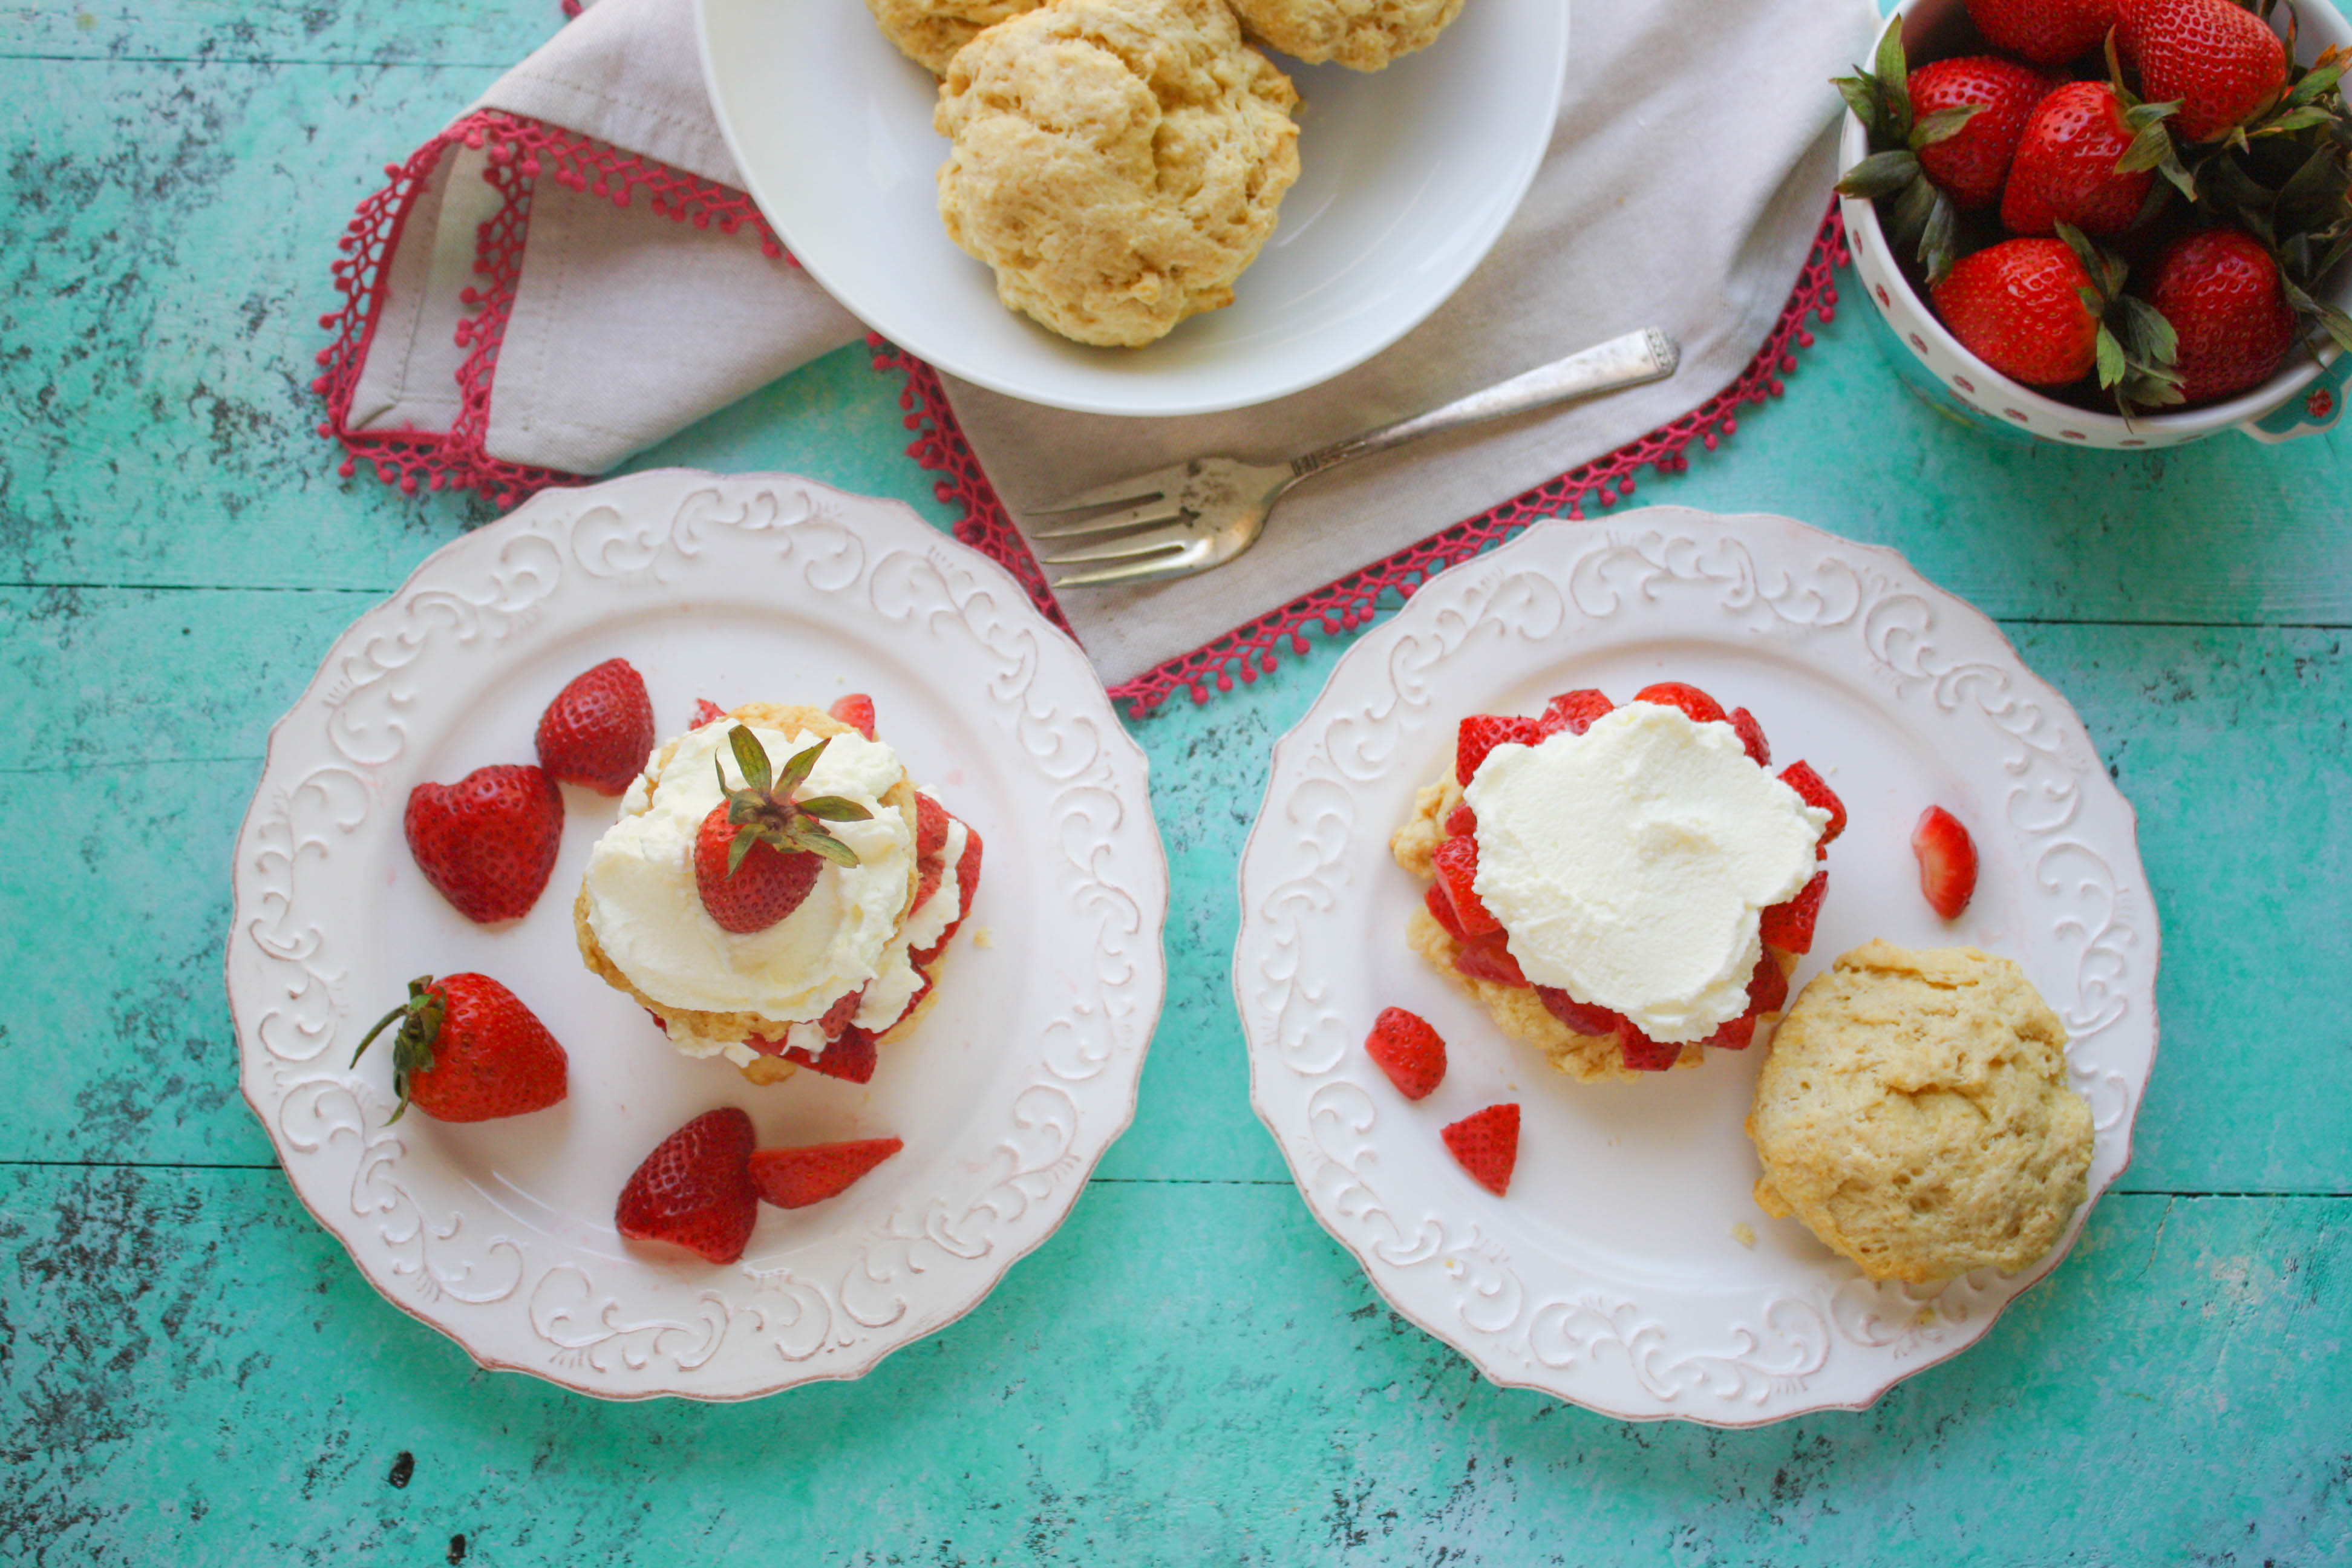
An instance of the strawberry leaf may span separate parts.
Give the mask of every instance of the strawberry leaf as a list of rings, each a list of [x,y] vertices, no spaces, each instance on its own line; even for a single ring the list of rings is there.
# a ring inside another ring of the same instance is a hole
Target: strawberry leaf
[[[2285,97],[2284,103],[2290,108],[2308,104],[2336,85],[2352,61],[2343,58],[2330,58],[2324,55],[2321,61],[2305,72],[2301,79]]]
[[[1962,104],[1934,111],[1916,123],[1907,139],[1909,147],[1915,152],[1948,140],[1959,133],[1986,106],[1979,104]]]
[[[1850,109],[1861,121],[1874,144],[1886,138],[1885,105],[1874,79],[1865,72],[1857,72],[1854,76],[1832,79],[1832,82]]]
[[[2138,119],[2149,109],[2160,107],[2168,111],[2179,105],[2144,106],[2127,112],[2126,119],[2137,126],[2137,135],[2115,166],[2118,173],[2144,172],[2160,167],[2173,151],[2169,132],[2159,118],[2143,122]]]
[[[855,867],[860,863],[855,852],[842,841],[812,824],[797,824],[793,834],[795,847],[816,854],[828,860],[845,867]]]
[[[738,724],[729,733],[729,742],[741,774],[748,787],[763,795],[769,793],[772,781],[772,767],[763,747],[748,728]]]
[[[1874,153],[1858,163],[1835,187],[1841,194],[1860,198],[1874,199],[1900,193],[1920,176],[1920,166],[1914,153],[1898,150]]]
[[[2127,361],[2122,346],[2113,332],[2104,323],[2097,331],[2095,341],[2098,384],[2103,388],[2113,387],[2120,384],[2127,371]]]
[[[773,792],[777,796],[786,796],[806,781],[817,762],[831,741],[828,737],[797,753],[789,760],[776,784]]]
[[[2251,139],[2260,139],[2289,134],[2297,131],[2329,125],[2337,118],[2324,107],[2305,106],[2291,110],[2263,124],[2250,133]]]
[[[1933,203],[1919,242],[1917,256],[1931,287],[1942,281],[1956,263],[1958,223],[1956,210],[1947,194],[1935,188]]]
[[[808,816],[832,821],[866,821],[871,818],[872,813],[863,805],[841,796],[829,795],[801,799],[795,803],[801,812]]]
[[[1907,138],[1912,131],[1913,110],[1907,85],[1908,68],[1902,34],[1902,17],[1892,17],[1881,37],[1874,55],[1874,73],[1888,104],[1890,131],[1895,138]]]

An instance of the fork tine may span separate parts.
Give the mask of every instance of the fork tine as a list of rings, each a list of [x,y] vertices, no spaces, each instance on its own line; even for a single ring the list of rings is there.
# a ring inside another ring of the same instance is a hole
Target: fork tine
[[[1052,584],[1055,589],[1110,585],[1187,575],[1213,564],[1209,555],[1210,542],[1195,540],[1175,553],[1056,578]]]
[[[1186,514],[1181,503],[1171,499],[1153,499],[1126,509],[1058,529],[1032,531],[1032,538],[1042,540],[1075,539],[1110,532],[1148,524],[1171,521]]]
[[[1045,565],[1062,565],[1121,561],[1149,555],[1166,550],[1189,546],[1197,541],[1188,526],[1177,524],[1091,543],[1076,545],[1057,554],[1040,558]]]
[[[1041,515],[1077,510],[1122,502],[1142,501],[1175,493],[1184,478],[1186,465],[1180,463],[1159,469],[1127,477],[1062,500],[1053,505],[1015,509],[1027,514]]]

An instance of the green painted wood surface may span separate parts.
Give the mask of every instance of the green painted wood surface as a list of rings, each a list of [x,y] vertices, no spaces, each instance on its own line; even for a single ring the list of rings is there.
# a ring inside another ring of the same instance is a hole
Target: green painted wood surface
[[[2144,853],[2167,924],[2163,1044],[2129,1171],[2072,1257],[1972,1351],[1904,1384],[1874,1408],[1740,1434],[1621,1424],[1480,1382],[1459,1356],[1391,1317],[1304,1209],[1245,1102],[1246,1069],[1227,985],[1235,857],[1264,785],[1267,747],[1309,704],[1334,656],[1327,644],[1233,694],[1140,724],[1173,876],[1169,997],[1137,1117],[1065,1228],[971,1317],[861,1380],[732,1407],[605,1405],[494,1373],[378,1299],[295,1202],[240,1099],[219,974],[230,847],[274,721],[341,626],[488,508],[337,479],[307,386],[332,237],[384,160],[419,142],[554,23],[541,0],[165,0],[0,8],[0,85],[15,106],[0,187],[0,1560],[42,1563],[443,1562],[526,1563],[764,1557],[787,1563],[1856,1563],[1932,1550],[1963,1562],[2329,1563],[2351,1560],[2352,1021],[2311,999],[2352,968],[2352,717],[2350,437],[2120,458],[1987,443],[1911,401],[1849,316],[1726,447],[1636,499],[1784,513],[1905,551],[1929,575],[2001,617],[2029,662],[2074,701],[2142,819]],[[685,433],[637,464],[790,468],[949,518],[903,451],[898,391],[847,349]]]

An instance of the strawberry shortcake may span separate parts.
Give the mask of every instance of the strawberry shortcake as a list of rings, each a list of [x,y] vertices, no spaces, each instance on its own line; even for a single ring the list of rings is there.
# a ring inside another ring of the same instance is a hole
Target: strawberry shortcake
[[[1484,1006],[1507,1034],[1539,1047],[1557,1069],[1579,1079],[1623,1079],[1702,1061],[1706,1047],[1738,1050],[1769,1035],[1788,996],[1788,976],[1807,950],[1827,882],[1826,847],[1844,826],[1844,809],[1816,772],[1801,761],[1774,774],[1762,727],[1745,708],[1727,713],[1707,694],[1680,682],[1646,687],[1621,708],[1596,689],[1564,693],[1537,717],[1475,715],[1460,722],[1453,769],[1417,795],[1412,813],[1391,840],[1399,865],[1431,884],[1408,929],[1412,947]]]
[[[707,708],[695,728],[656,748],[625,795],[619,819],[594,845],[574,908],[576,937],[586,966],[651,1011],[677,1049],[693,1058],[724,1056],[755,1083],[779,1082],[800,1066],[863,1083],[873,1075],[877,1046],[906,1030],[927,1007],[945,946],[969,912],[980,874],[981,837],[914,784],[894,750],[871,735],[870,706],[854,711],[753,703],[724,714]]]

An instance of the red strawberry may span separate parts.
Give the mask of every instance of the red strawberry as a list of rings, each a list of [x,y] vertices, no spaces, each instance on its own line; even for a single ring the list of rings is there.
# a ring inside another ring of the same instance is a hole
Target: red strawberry
[[[651,1152],[625,1184],[616,1206],[615,1226],[625,1238],[671,1242],[698,1253],[712,1263],[731,1263],[741,1256],[755,1224],[760,1192],[753,1183],[750,1164],[756,1135],[749,1116],[740,1108],[727,1107],[704,1113],[673,1132]]]
[[[1744,1050],[1752,1044],[1754,1032],[1759,1020],[1757,1013],[1751,1009],[1736,1018],[1727,1021],[1702,1043],[1709,1047],[1730,1050]]]
[[[1471,977],[1514,988],[1524,988],[1528,984],[1514,956],[1508,951],[1505,933],[1498,930],[1464,943],[1454,956],[1454,967],[1461,973]]]
[[[787,1209],[805,1207],[840,1194],[869,1171],[903,1149],[902,1140],[893,1137],[783,1149],[761,1149],[750,1155],[750,1174],[760,1200]]]
[[[2173,326],[2179,341],[2173,370],[2180,375],[2183,400],[2191,405],[2228,396],[2260,384],[2275,372],[2296,342],[2296,321],[2284,296],[2280,273],[2270,254],[2249,234],[2226,227],[2190,235],[2175,241],[2158,257],[2146,291],[2148,301]]]
[[[536,748],[541,768],[556,780],[580,784],[607,795],[621,795],[643,767],[656,742],[655,716],[643,678],[626,660],[615,658],[594,667],[568,683],[543,711],[536,731]]]
[[[455,784],[421,784],[411,792],[403,821],[409,848],[425,878],[460,912],[480,924],[520,918],[529,912],[547,883],[560,847],[563,812],[561,790],[541,768],[529,765],[497,765],[476,770]]]
[[[1831,815],[1817,842],[1817,858],[1825,858],[1827,846],[1843,833],[1849,820],[1842,801],[1808,763],[1801,760],[1782,771],[1779,776],[1807,805],[1825,810]]]
[[[562,1101],[568,1092],[568,1058],[562,1047],[532,1012],[502,984],[478,973],[460,973],[436,980],[426,975],[410,983],[408,999],[379,1021],[360,1043],[352,1058],[353,1066],[383,1028],[399,1020],[394,1048],[394,1089],[399,1104],[388,1122],[396,1122],[411,1104],[440,1121],[467,1122],[529,1113]]]
[[[1448,1150],[1472,1178],[1498,1196],[1507,1195],[1516,1163],[1520,1126],[1520,1108],[1516,1102],[1491,1106],[1443,1129],[1441,1135]]]
[[[1752,1043],[1754,1031],[1762,1014],[1778,1010],[1786,1002],[1788,980],[1771,952],[1761,953],[1748,987],[1748,1006],[1739,1017],[1727,1022],[1705,1044],[1727,1049],[1745,1049]]]
[[[871,697],[862,693],[851,693],[836,700],[828,710],[832,717],[855,728],[868,741],[876,740],[876,713]]]
[[[1579,1002],[1563,989],[1539,985],[1534,987],[1538,999],[1548,1012],[1572,1032],[1581,1035],[1604,1037],[1617,1035],[1628,1023],[1622,1016],[1609,1009]]]
[[[1672,1068],[1678,1060],[1682,1047],[1678,1043],[1655,1041],[1639,1031],[1628,1020],[1621,1028],[1619,1034],[1622,1060],[1628,1069],[1635,1071],[1664,1071]]]
[[[1929,806],[1917,822],[1910,843],[1919,865],[1922,895],[1944,921],[1956,920],[1965,910],[1975,889],[1979,868],[1978,852],[1966,827],[1941,806]]]
[[[1994,56],[1973,56],[1934,61],[1909,73],[1908,90],[1915,113],[1921,118],[1939,111],[1973,106],[1976,110],[1954,135],[1919,146],[1916,155],[1928,177],[1963,208],[1986,208],[1999,200],[2024,126],[2035,107],[2059,82],[2027,66]]]
[[[1475,811],[1465,802],[1454,808],[1445,818],[1443,830],[1449,837],[1475,836],[1476,826]]]
[[[1613,703],[1602,693],[1593,689],[1581,689],[1553,697],[1538,721],[1540,731],[1547,736],[1564,729],[1572,734],[1582,735],[1595,721],[1613,710]]]
[[[1533,745],[1543,738],[1537,720],[1522,717],[1475,715],[1462,720],[1457,731],[1456,781],[1466,787],[1488,753],[1498,744],[1508,742]]]
[[[821,1032],[829,1039],[836,1037],[849,1027],[864,1000],[865,987],[861,987],[835,999],[817,1022]]]
[[[1445,1042],[1426,1021],[1404,1008],[1391,1006],[1381,1012],[1365,1043],[1365,1049],[1401,1093],[1412,1101],[1422,1100],[1436,1089],[1446,1072]]]
[[[970,914],[981,879],[982,858],[982,839],[980,834],[966,824],[967,843],[957,867],[960,905],[959,913],[955,924],[959,926]]]
[[[2254,13],[2228,0],[2124,0],[2116,38],[2120,54],[2137,71],[2143,96],[2151,100],[2181,102],[2171,125],[2182,138],[2191,142],[2210,141],[2265,111],[2285,89],[2288,60],[2284,41]]]
[[[737,724],[728,737],[746,785],[726,790],[726,799],[705,817],[697,833],[692,862],[699,896],[706,910],[722,929],[740,933],[766,929],[790,915],[806,898],[825,861],[854,868],[856,853],[825,829],[825,822],[867,820],[870,810],[839,795],[794,799],[792,793],[807,778],[829,741],[822,741],[793,756],[780,774],[773,774],[763,747],[749,729]]]
[[[2138,133],[2112,88],[2104,81],[2075,81],[2056,88],[2035,107],[2020,137],[2000,205],[2002,226],[2017,235],[2050,236],[2063,221],[2094,236],[2113,236],[2129,227],[2141,211],[2157,174],[2151,170],[2119,172],[2117,164]]]
[[[707,699],[697,699],[691,727],[698,728],[725,717],[727,710]]]
[[[2038,65],[2055,66],[2073,60],[2100,42],[2117,20],[2118,0],[1968,0],[1967,11],[1978,28],[1995,47],[2021,56]]]
[[[1791,953],[1801,954],[1810,952],[1821,905],[1826,890],[1827,872],[1822,869],[1791,900],[1762,910],[1759,922],[1761,940],[1768,945]]]
[[[1720,705],[1709,695],[1694,686],[1680,682],[1661,682],[1646,687],[1635,694],[1634,700],[1679,709],[1696,722],[1726,721],[1727,716]]]
[[[2095,366],[2099,320],[2079,292],[2093,284],[2088,272],[2067,244],[2053,238],[2019,238],[2000,243],[1962,258],[1929,292],[1937,314],[1964,346],[1996,371],[2031,386],[2055,387],[2081,380]]]
[[[1730,721],[1749,758],[1760,768],[1769,766],[1770,762],[1770,749],[1760,725],[1749,710],[1741,708],[1732,710]]]
[[[926,795],[918,794],[915,848],[919,860],[934,857],[944,849],[950,832],[950,816],[940,803]]]
[[[919,910],[936,894],[945,876],[945,867],[940,859],[934,858],[927,863],[919,864],[918,883],[909,910]]]
[[[1446,838],[1434,853],[1437,883],[1452,904],[1459,927],[1472,938],[1501,931],[1501,923],[1479,900],[1474,885],[1478,865],[1478,853],[1475,840],[1465,836]]]
[[[1424,893],[1424,905],[1438,922],[1457,943],[1466,942],[1469,935],[1463,928],[1442,885],[1433,882]]]
[[[876,1035],[853,1024],[828,1041],[822,1053],[814,1055],[797,1047],[781,1052],[788,1059],[827,1077],[861,1084],[871,1080],[879,1060]]]

